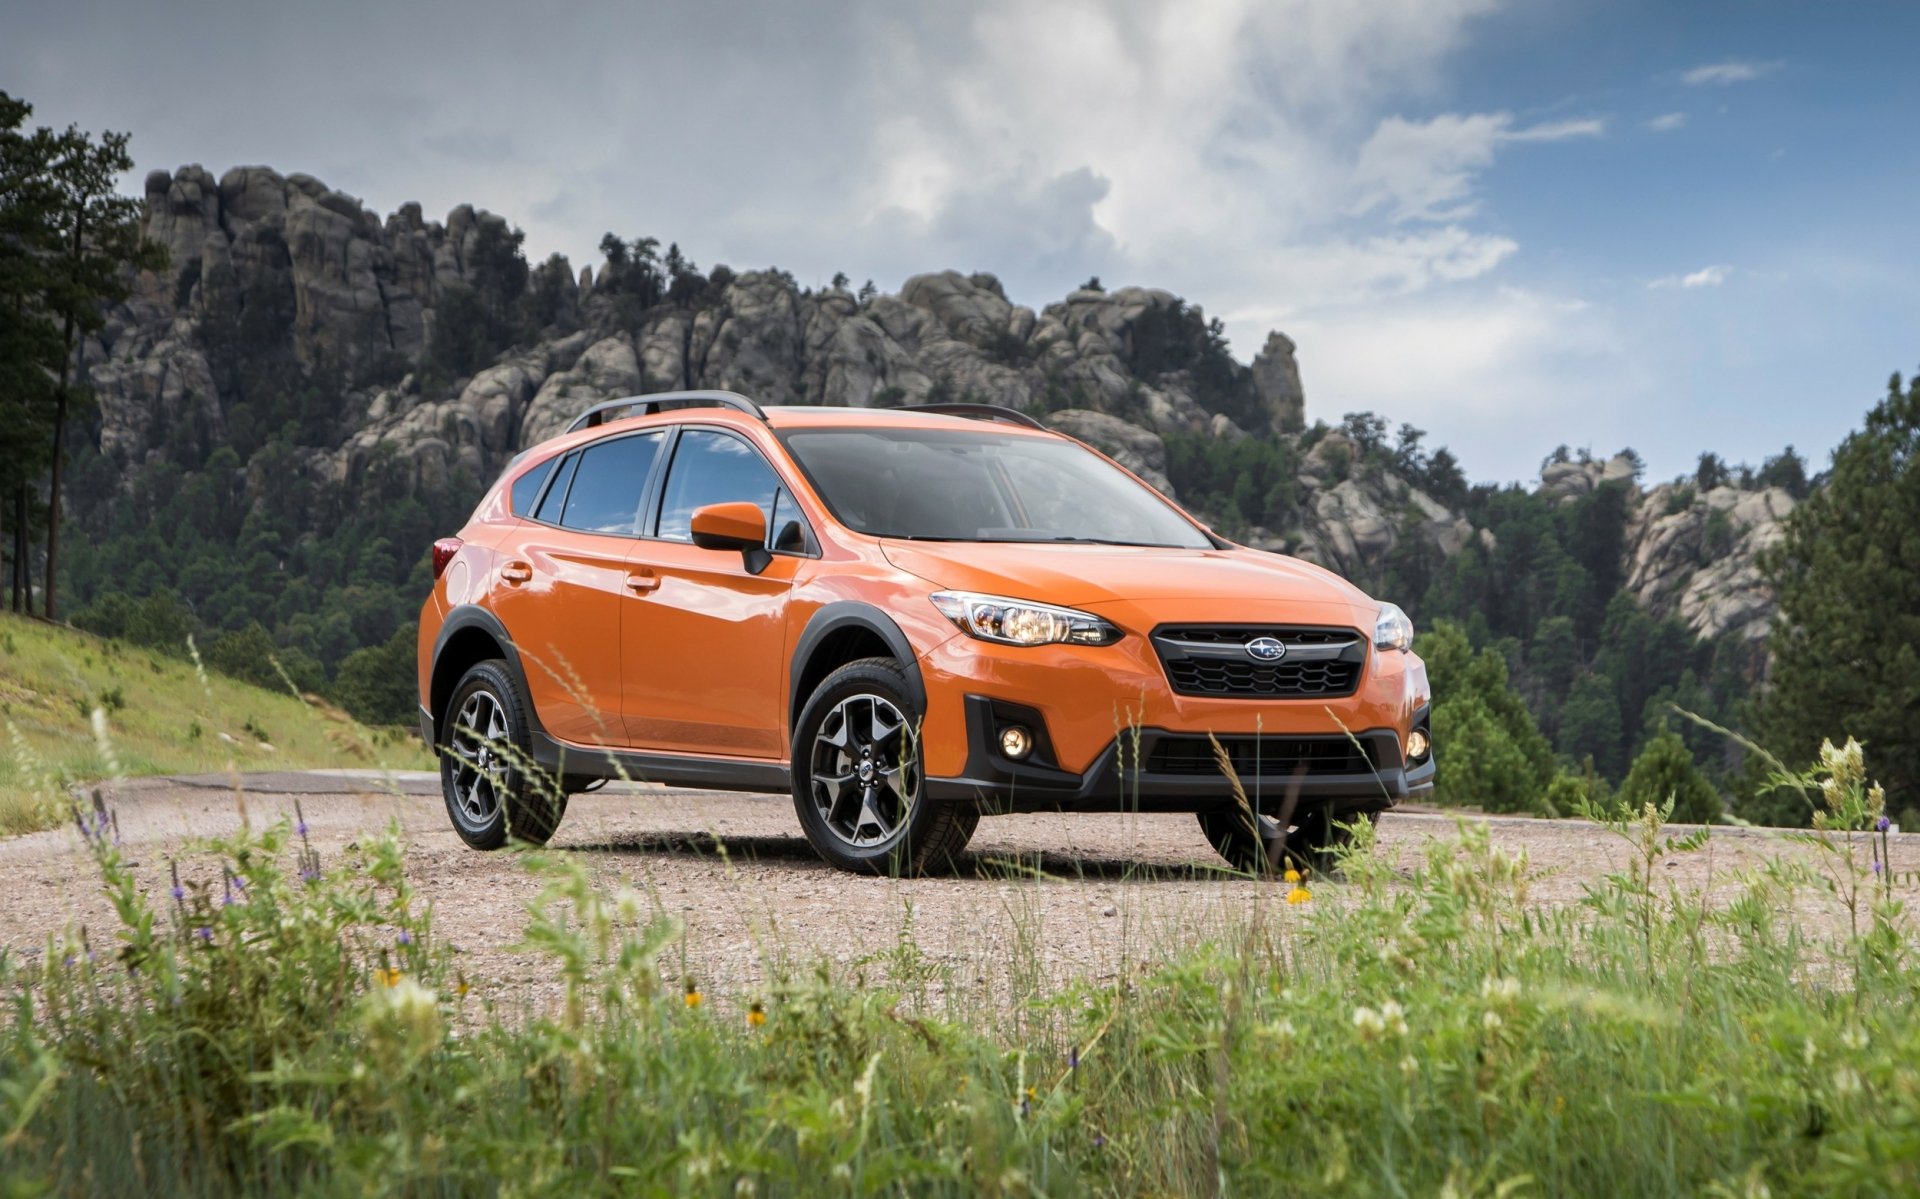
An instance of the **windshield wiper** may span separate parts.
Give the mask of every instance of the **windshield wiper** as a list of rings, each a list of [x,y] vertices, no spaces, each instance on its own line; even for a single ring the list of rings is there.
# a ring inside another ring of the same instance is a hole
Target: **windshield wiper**
[[[1104,538],[1069,535],[1052,535],[1043,537],[1025,538],[1005,538],[1008,542],[1041,544],[1052,543],[1092,544],[1101,545],[1147,548],[1182,548],[1168,543],[1153,543]]]

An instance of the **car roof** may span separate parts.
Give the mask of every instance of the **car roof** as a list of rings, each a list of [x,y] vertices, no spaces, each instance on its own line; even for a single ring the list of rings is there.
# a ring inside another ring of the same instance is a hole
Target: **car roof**
[[[1057,436],[1050,430],[1030,427],[1008,419],[993,419],[989,414],[971,415],[917,411],[911,408],[883,408],[812,405],[775,405],[764,407],[768,425],[777,429],[835,427],[846,428],[867,427],[946,429],[990,425],[1000,431]],[[681,409],[682,414],[698,410]]]
[[[574,429],[548,438],[515,454],[503,470],[508,473],[537,455],[543,460],[597,439],[616,429],[660,428],[696,422],[746,428],[758,424],[774,430],[814,428],[857,428],[946,429],[991,426],[997,431],[1025,436],[1062,437],[1056,430],[1022,423],[1011,409],[1005,418],[994,419],[991,407],[971,415],[901,409],[815,405],[771,405],[758,408],[757,416],[730,406],[688,405],[650,413],[639,411],[629,416],[615,416],[595,425]]]

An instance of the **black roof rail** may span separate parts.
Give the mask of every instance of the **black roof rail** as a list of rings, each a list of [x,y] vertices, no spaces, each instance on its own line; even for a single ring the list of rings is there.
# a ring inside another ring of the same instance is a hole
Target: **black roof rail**
[[[610,412],[628,408],[641,409],[636,415],[652,415],[670,408],[689,407],[724,407],[743,412],[765,422],[766,416],[761,407],[746,397],[727,391],[708,390],[654,393],[618,398],[597,403],[588,408],[569,425],[566,432],[571,433],[605,423]]]
[[[940,414],[998,421],[1046,431],[1047,426],[1026,413],[1006,406],[980,403],[934,403],[904,406],[897,411],[933,414]]]

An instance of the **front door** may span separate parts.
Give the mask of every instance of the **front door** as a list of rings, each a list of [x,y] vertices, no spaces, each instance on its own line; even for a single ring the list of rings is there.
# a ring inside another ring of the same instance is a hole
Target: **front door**
[[[514,641],[534,709],[547,732],[559,740],[590,748],[619,748],[628,742],[621,712],[620,637],[630,598],[627,561],[634,545],[649,478],[666,437],[660,431],[595,441],[564,459],[533,514],[502,543],[491,605]]]
[[[689,427],[680,433],[659,503],[653,538],[637,542],[627,564],[636,599],[630,603],[621,629],[626,728],[635,747],[651,750],[779,760],[784,755],[785,605],[797,569],[806,559],[805,531],[788,528],[764,571],[750,574],[739,551],[704,550],[691,544],[690,520],[695,509],[718,502],[747,501],[760,506],[772,529],[778,499],[784,524],[794,512],[775,471],[755,447],[733,432]]]

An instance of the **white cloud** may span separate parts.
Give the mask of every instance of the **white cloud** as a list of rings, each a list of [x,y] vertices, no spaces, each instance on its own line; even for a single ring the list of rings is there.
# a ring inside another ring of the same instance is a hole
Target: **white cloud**
[[[1289,327],[1297,342],[1311,418],[1335,421],[1346,411],[1368,410],[1439,432],[1475,477],[1518,477],[1546,446],[1612,436],[1624,398],[1641,390],[1640,367],[1607,312],[1577,299],[1526,290],[1480,285],[1458,293],[1425,295],[1299,319]]]
[[[1669,276],[1654,280],[1648,287],[1655,289],[1691,289],[1720,286],[1731,276],[1732,267],[1725,264],[1713,264],[1683,275]]]
[[[1777,69],[1783,64],[1779,61],[1726,60],[1721,62],[1702,65],[1686,71],[1681,77],[1683,83],[1690,85],[1727,85],[1755,80]]]
[[[1479,114],[1444,114],[1422,122],[1411,122],[1397,115],[1383,119],[1360,149],[1352,182],[1359,195],[1353,209],[1361,214],[1385,207],[1394,220],[1450,221],[1471,215],[1478,205],[1471,195],[1476,176],[1490,166],[1500,144],[1514,142],[1547,142],[1597,136],[1605,130],[1604,122],[1597,119],[1574,120],[1515,129],[1510,112]]]
[[[1646,128],[1656,132],[1668,132],[1682,128],[1687,122],[1687,113],[1675,111],[1659,115],[1646,122]]]

